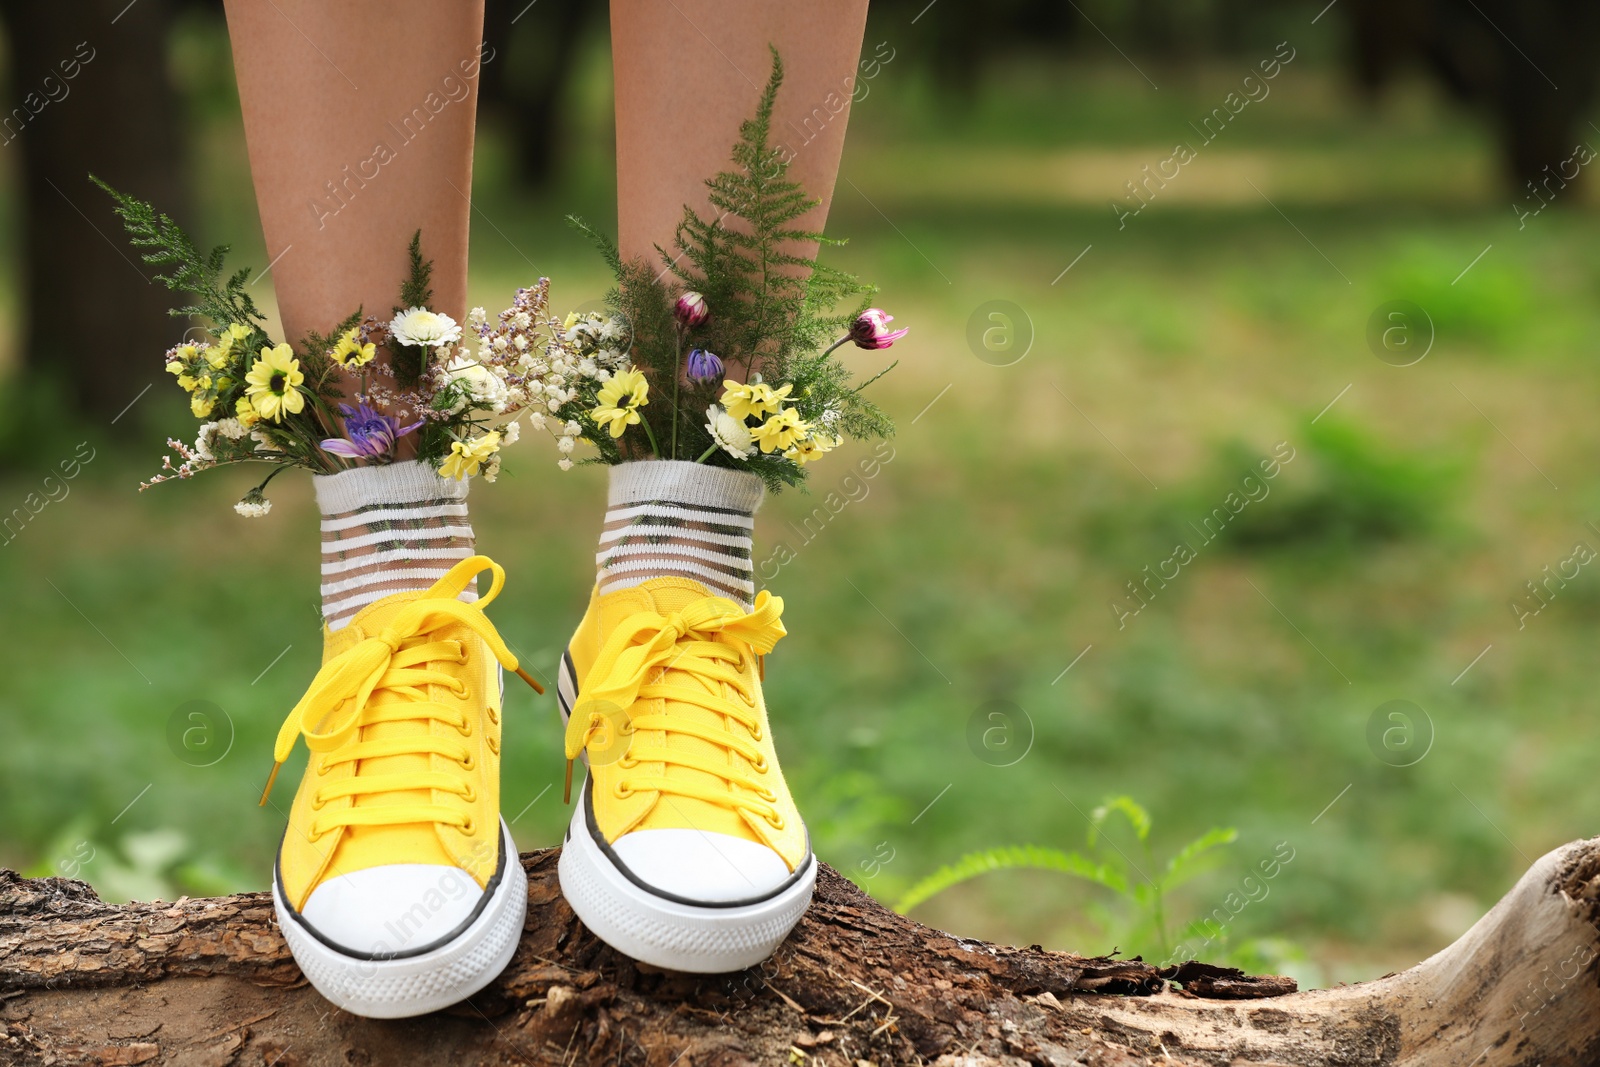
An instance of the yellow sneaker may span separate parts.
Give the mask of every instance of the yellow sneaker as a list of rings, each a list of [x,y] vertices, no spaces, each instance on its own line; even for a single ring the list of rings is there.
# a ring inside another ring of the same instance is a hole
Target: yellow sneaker
[[[557,868],[564,895],[584,924],[606,943],[644,962],[680,971],[718,973],[747,968],[768,957],[798,921],[811,899],[817,870],[807,833],[779,769],[761,689],[762,658],[785,632],[780,619],[783,602],[763,590],[750,613],[690,578],[663,577],[601,595],[597,589],[563,660],[557,691],[566,726],[569,791],[572,759],[585,754],[589,772]]]
[[[358,1015],[387,1018],[417,1015],[451,1005],[486,986],[508,964],[520,937],[527,904],[527,883],[514,843],[499,814],[499,761],[503,686],[496,660],[531,682],[481,609],[498,595],[505,572],[486,557],[476,556],[459,562],[429,590],[391,595],[365,608],[343,629],[325,633],[324,665],[277,735],[273,780],[301,734],[311,751],[307,771],[295,796],[274,871],[273,890],[278,921],[292,954],[311,983],[325,998]],[[492,570],[492,588],[474,604],[456,599],[478,573]]]

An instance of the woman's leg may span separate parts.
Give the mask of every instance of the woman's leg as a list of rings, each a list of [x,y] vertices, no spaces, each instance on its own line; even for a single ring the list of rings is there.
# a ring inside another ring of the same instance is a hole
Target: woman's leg
[[[381,320],[387,320],[407,271],[407,244],[417,228],[422,231],[424,253],[434,261],[434,309],[461,319],[465,309],[470,190],[483,0],[400,0],[324,3],[313,0],[227,0],[226,6],[255,190],[286,337],[296,342],[312,329],[324,333],[358,307]]]
[[[771,69],[770,45],[779,49],[787,74],[775,108],[773,143],[787,146],[795,154],[789,175],[823,203],[796,224],[815,231],[823,229],[837,176],[865,24],[867,0],[823,0],[807,4],[729,3],[724,0],[611,0],[615,71],[620,250],[625,258],[654,257],[654,245],[669,246],[686,204],[705,214],[708,210],[704,181],[727,166],[741,123],[752,115]]]
[[[771,70],[771,47],[779,49],[786,78],[776,100],[772,139],[792,160],[788,175],[821,203],[794,225],[821,232],[834,191],[855,82],[867,9],[866,0],[823,0],[811,4],[729,3],[719,0],[613,0],[611,10],[615,70],[620,249],[625,259],[659,260],[656,245],[669,250],[686,204],[703,215],[710,213],[705,181],[728,166],[741,124],[752,116]],[[748,516],[735,519],[740,528],[729,545],[725,528],[707,512],[666,539],[647,534],[631,545],[626,531],[640,513],[630,503],[608,512],[599,564],[603,589],[669,573],[695,577],[720,594],[748,602],[754,595]],[[647,486],[622,494],[630,500],[640,494],[684,492],[680,486]],[[792,250],[798,254],[815,255],[813,245]],[[689,470],[688,477],[711,477],[706,470]],[[742,513],[749,503],[723,504]]]
[[[605,941],[658,967],[719,973],[751,966],[774,951],[810,900],[817,869],[803,822],[781,777],[761,696],[761,657],[782,633],[781,602],[756,593],[751,561],[753,519],[764,485],[753,473],[691,462],[646,460],[613,466],[605,526],[599,546],[597,594],[563,662],[561,696],[579,728],[625,711],[635,731],[626,752],[588,747],[590,777],[561,857],[562,886],[576,914]],[[612,24],[616,74],[620,250],[626,259],[656,261],[655,245],[669,248],[686,204],[707,215],[706,178],[729,168],[740,125],[754,113],[771,70],[770,44],[779,49],[787,77],[777,99],[773,137],[793,158],[789,175],[823,203],[796,224],[820,231],[837,172],[864,24],[866,0],[826,0],[801,5],[700,0],[612,0]],[[627,656],[653,655],[649,687],[621,688],[617,638],[628,638]],[[686,620],[705,631],[731,625],[725,645],[710,644]],[[620,710],[610,694],[642,693]]]
[[[315,479],[321,512],[323,614],[328,623],[323,669],[279,736],[274,758],[281,766],[302,730],[313,750],[292,804],[273,877],[278,922],[301,968],[319,991],[346,1010],[379,1017],[418,1015],[466,997],[492,980],[515,950],[527,902],[526,882],[499,819],[499,690],[493,630],[481,615],[450,601],[475,599],[472,575],[489,564],[473,555],[464,481],[442,478],[426,464],[412,461],[359,466]],[[464,318],[473,130],[483,11],[481,0],[227,0],[227,10],[252,168],[286,339],[296,344],[312,331],[325,335],[357,309],[387,321],[408,272],[407,245],[420,227],[423,253],[434,262],[430,310]]]
[[[356,309],[387,322],[408,272],[408,243],[420,228],[423,254],[434,262],[432,309],[462,320],[465,310],[472,157],[483,13],[482,0],[392,0],[329,4],[311,0],[228,0],[226,5],[251,166],[285,337],[295,343],[311,331],[325,334]],[[427,588],[455,562],[471,554],[474,541],[466,514],[466,486],[410,464],[393,471],[365,467],[317,482],[323,508],[323,615],[335,629],[347,623],[361,608],[390,593]]]

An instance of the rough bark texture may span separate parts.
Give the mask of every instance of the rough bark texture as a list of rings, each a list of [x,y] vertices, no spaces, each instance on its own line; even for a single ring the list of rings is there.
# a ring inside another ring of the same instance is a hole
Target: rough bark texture
[[[530,913],[522,944],[506,973],[483,993],[450,1011],[407,1021],[372,1021],[339,1012],[306,986],[273,923],[268,894],[120,906],[103,904],[83,882],[0,876],[0,1064],[174,1064],[294,1067],[328,1064],[812,1064],[987,1063],[1065,1065],[1230,1064],[1580,1065],[1600,1057],[1600,842],[1599,838],[1566,846],[1539,861],[1500,904],[1450,948],[1405,972],[1357,986],[1297,993],[1292,982],[1193,963],[1162,972],[1137,961],[1093,958],[958,939],[889,912],[825,868],[810,913],[771,961],[745,973],[712,977],[668,974],[639,965],[601,944],[579,924],[560,896],[554,850],[523,856],[530,879]]]

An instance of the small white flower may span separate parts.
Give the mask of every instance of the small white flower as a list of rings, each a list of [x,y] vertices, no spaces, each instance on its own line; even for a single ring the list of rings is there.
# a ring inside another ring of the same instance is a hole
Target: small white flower
[[[485,326],[487,323],[487,315],[486,310],[482,307],[474,307],[469,312],[466,318],[467,325],[475,329]]]
[[[480,470],[481,475],[486,482],[495,482],[501,467],[501,457],[497,452],[491,456],[484,463]]]
[[[582,430],[582,425],[576,420],[569,420],[564,424],[563,432],[569,436],[577,436],[581,434]]]
[[[444,368],[448,381],[461,383],[465,388],[467,395],[474,404],[497,411],[503,411],[508,398],[507,388],[503,380],[488,366],[476,361],[457,357]]]
[[[568,458],[564,457],[559,460],[557,466],[563,471],[568,471],[574,466],[573,461]]]
[[[575,438],[568,436],[562,436],[557,439],[557,450],[563,454],[571,454],[575,448]]]
[[[610,318],[599,327],[599,335],[604,340],[612,340],[622,337],[625,331],[620,320],[616,318]]]
[[[220,422],[213,421],[204,423],[200,426],[194,448],[195,453],[203,460],[209,462],[215,459],[211,446],[216,437]]]
[[[220,435],[232,440],[240,440],[248,434],[246,427],[236,418],[231,417],[217,422],[217,430]]]
[[[545,428],[546,420],[544,413],[537,411],[531,411],[528,416],[529,423],[534,430],[542,430]]]
[[[707,410],[708,421],[705,427],[715,443],[725,451],[736,458],[745,459],[754,449],[751,431],[742,420],[735,418],[720,406],[713,404]]]
[[[502,431],[502,446],[510,445],[516,443],[520,436],[520,422],[513,420],[504,427]]]
[[[264,517],[271,511],[271,500],[262,499],[258,502],[252,502],[245,500],[241,500],[234,505],[234,510],[241,516],[248,518],[259,518]]]
[[[258,430],[250,432],[250,438],[258,450],[268,452],[277,452],[277,447],[273,441],[262,432]]]
[[[389,324],[389,329],[395,340],[401,345],[434,347],[451,344],[460,338],[461,328],[450,316],[414,306],[398,314]]]

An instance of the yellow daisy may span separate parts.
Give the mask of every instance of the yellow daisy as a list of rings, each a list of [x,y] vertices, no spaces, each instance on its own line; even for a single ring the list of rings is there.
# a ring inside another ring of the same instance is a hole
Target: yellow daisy
[[[500,431],[491,431],[468,442],[452,441],[450,454],[442,461],[439,470],[440,476],[462,480],[478,474],[483,463],[489,459],[499,448],[502,436]]]
[[[628,426],[640,424],[641,418],[638,408],[648,403],[648,382],[639,370],[626,370],[618,372],[602,386],[597,395],[598,406],[589,413],[595,424],[607,427],[612,438],[620,438]]]
[[[297,413],[304,409],[305,399],[299,388],[305,378],[289,345],[285,343],[272,348],[262,347],[260,357],[246,376],[246,394],[258,415],[275,422],[281,422],[284,415]]]
[[[360,344],[357,339],[359,327],[353,327],[341,336],[329,356],[343,367],[362,367],[374,358],[376,349],[375,343]]]
[[[752,434],[762,452],[777,452],[786,450],[809,434],[810,425],[800,418],[795,408],[784,408],[753,429]]]
[[[801,466],[820,458],[838,445],[840,439],[827,433],[808,436],[798,440],[784,452],[784,456]]]
[[[740,383],[728,380],[724,382],[724,391],[721,402],[725,410],[736,419],[761,418],[767,414],[774,414],[780,411],[783,401],[787,399],[793,384],[786,384],[775,390],[764,383]]]

